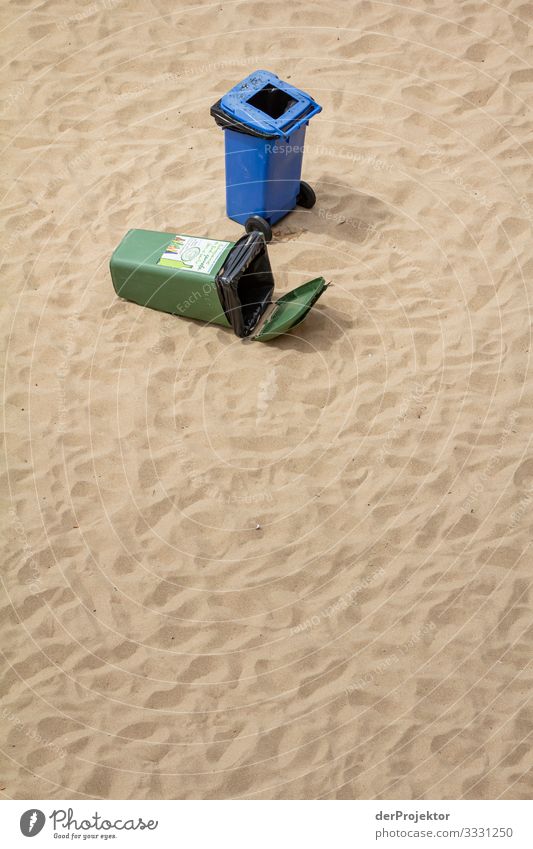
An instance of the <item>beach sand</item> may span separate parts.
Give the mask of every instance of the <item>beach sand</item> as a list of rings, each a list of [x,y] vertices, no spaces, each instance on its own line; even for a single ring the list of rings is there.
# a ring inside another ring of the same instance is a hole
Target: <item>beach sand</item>
[[[2,477],[5,553],[2,570],[2,794],[8,798],[531,798],[531,538],[533,509],[532,392],[530,357],[533,194],[531,190],[533,14],[528,4],[450,3],[236,2],[183,4],[108,0],[85,4],[8,2],[2,7],[5,100],[0,118],[3,228],[2,267],[7,468]],[[298,209],[276,226],[270,255],[279,294],[320,274],[333,284],[298,329],[271,344],[242,344],[231,331],[169,316],[117,299],[110,282],[108,257],[130,227],[235,240],[243,230],[225,216],[223,135],[208,113],[213,102],[254,68],[267,68],[316,97],[324,111],[309,124],[303,175],[318,192],[314,210]]]

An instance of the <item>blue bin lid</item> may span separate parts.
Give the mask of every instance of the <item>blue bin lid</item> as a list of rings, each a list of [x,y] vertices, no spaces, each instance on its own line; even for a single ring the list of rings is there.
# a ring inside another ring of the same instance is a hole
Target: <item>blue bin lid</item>
[[[262,135],[273,137],[288,136],[295,128],[308,120],[322,109],[309,94],[283,81],[276,74],[263,70],[257,70],[245,78],[224,95],[219,102],[221,110],[241,124]]]

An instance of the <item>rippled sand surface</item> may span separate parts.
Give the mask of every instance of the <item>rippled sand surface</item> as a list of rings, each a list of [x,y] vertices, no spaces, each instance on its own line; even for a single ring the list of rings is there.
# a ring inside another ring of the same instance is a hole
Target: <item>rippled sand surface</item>
[[[1,602],[3,795],[18,798],[522,798],[531,796],[531,545],[533,486],[531,348],[533,11],[528,3],[398,3],[238,2],[181,4],[98,0],[91,4],[9,2],[2,7],[5,96],[1,120],[3,329],[6,343],[3,596]],[[313,211],[299,209],[277,225],[270,253],[280,294],[321,273],[334,283],[302,326],[270,345],[240,343],[229,331],[149,311],[116,299],[107,270],[110,254],[129,227],[236,239],[243,231],[225,217],[223,137],[208,109],[228,88],[256,67],[267,67],[315,96],[324,110],[309,126],[303,172],[319,196]]]

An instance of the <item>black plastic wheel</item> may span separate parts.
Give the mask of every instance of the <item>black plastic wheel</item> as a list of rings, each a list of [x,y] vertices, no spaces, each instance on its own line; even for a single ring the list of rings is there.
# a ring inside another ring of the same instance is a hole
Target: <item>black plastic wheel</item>
[[[245,229],[247,233],[254,231],[258,231],[262,233],[267,243],[271,241],[272,237],[272,228],[268,221],[259,215],[253,215],[249,217],[245,223]]]
[[[311,209],[316,203],[316,196],[312,187],[304,181],[301,181],[300,186],[300,190],[297,196],[296,202],[300,206],[307,209]]]

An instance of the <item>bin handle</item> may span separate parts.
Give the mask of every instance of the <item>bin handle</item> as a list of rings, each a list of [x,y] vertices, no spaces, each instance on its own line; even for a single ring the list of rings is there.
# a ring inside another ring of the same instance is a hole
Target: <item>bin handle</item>
[[[300,128],[302,125],[307,123],[311,118],[322,110],[322,107],[316,103],[313,103],[306,109],[302,115],[285,125],[279,128],[284,136],[288,136],[288,131],[293,132]]]

